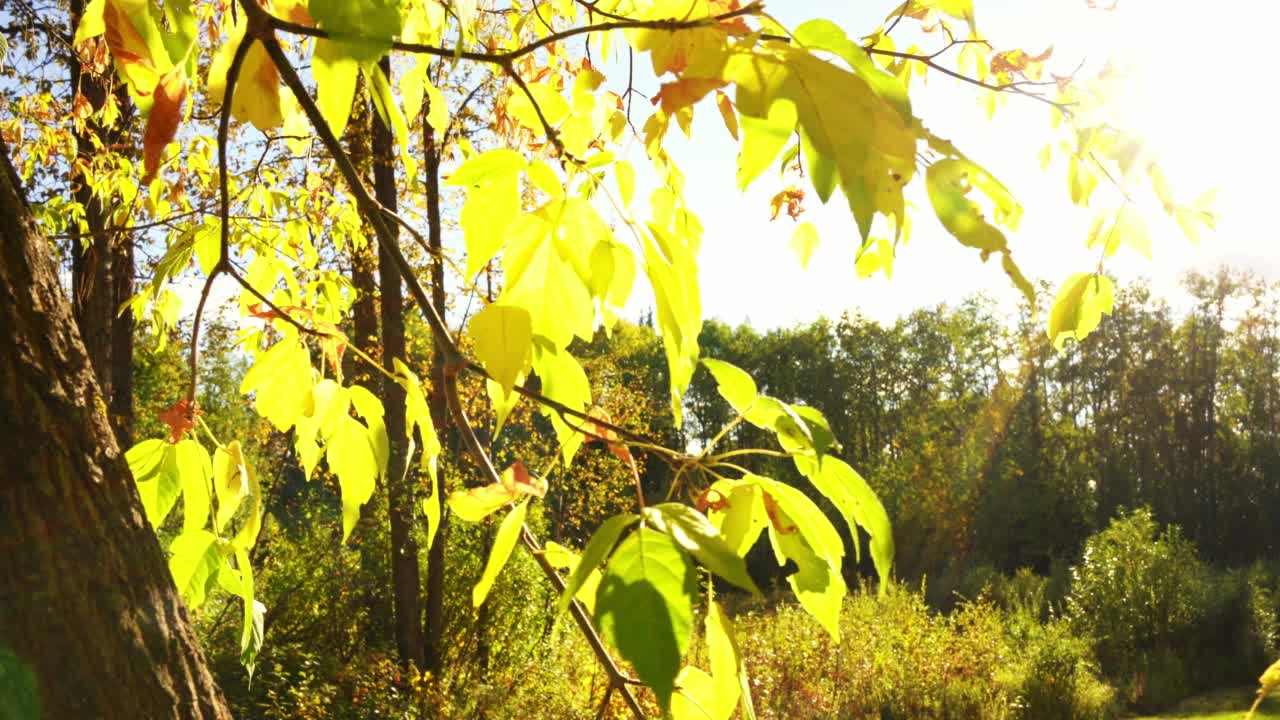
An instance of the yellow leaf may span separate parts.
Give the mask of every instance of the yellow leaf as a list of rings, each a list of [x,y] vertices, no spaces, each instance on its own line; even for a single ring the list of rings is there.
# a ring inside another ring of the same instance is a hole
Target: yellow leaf
[[[1098,326],[1102,314],[1110,314],[1112,310],[1114,289],[1112,281],[1104,275],[1089,273],[1077,273],[1069,278],[1059,290],[1052,308],[1048,328],[1048,334],[1055,347],[1060,350],[1068,339],[1082,340]]]
[[[528,371],[531,364],[533,344],[532,324],[530,314],[525,308],[496,303],[488,306],[471,319],[468,330],[475,343],[476,355],[496,382],[509,394],[512,390],[518,377]]]
[[[498,574],[506,563],[521,533],[528,505],[527,499],[518,504],[504,519],[497,532],[481,577],[473,588],[472,595],[473,607],[478,608],[482,605],[497,578]]]
[[[792,247],[800,261],[802,268],[806,268],[813,253],[818,246],[819,239],[816,227],[810,222],[805,221],[795,228],[791,240]]]
[[[317,38],[312,61],[312,71],[317,87],[317,104],[326,123],[336,137],[342,137],[350,115],[358,77],[359,67],[355,60],[342,50],[338,44],[326,38]]]

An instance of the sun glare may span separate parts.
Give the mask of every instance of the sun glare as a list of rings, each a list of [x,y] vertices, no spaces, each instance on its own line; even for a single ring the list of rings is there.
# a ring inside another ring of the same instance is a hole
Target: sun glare
[[[1262,36],[1280,22],[1280,4],[1267,0],[1231,3],[1229,12],[1209,3],[1121,0],[1112,17],[1101,18],[1099,24],[1112,26],[1094,36],[1088,59],[1095,62],[1109,57],[1127,70],[1131,79],[1112,107],[1119,122],[1143,137],[1177,188],[1197,193],[1211,186],[1226,189],[1240,181],[1253,182],[1258,158],[1275,153],[1277,144],[1270,131],[1274,123],[1272,93],[1257,80],[1269,65],[1269,41]]]

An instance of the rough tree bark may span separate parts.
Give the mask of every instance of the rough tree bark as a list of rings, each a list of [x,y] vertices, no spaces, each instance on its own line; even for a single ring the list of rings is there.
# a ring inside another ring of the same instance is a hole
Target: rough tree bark
[[[5,471],[0,483],[0,653],[35,678],[39,718],[231,718],[223,696],[212,678],[153,531],[146,522],[138,494],[108,423],[105,403],[54,268],[47,239],[42,237],[26,206],[5,146],[0,142],[0,332],[6,340],[0,358],[0,461]]]
[[[408,471],[408,446],[405,423],[405,392],[399,384],[385,376],[381,383],[389,450],[387,473],[388,510],[390,526],[390,558],[395,614],[395,633],[400,664],[422,667],[425,659],[423,629],[420,605],[420,573],[418,548],[413,531],[414,480]],[[382,365],[389,372],[394,373],[393,358],[406,362],[406,349],[401,278],[393,257],[386,247],[381,247],[379,255],[379,275],[381,290]],[[394,212],[397,208],[394,138],[391,130],[377,113],[373,113],[372,154],[375,199],[384,207]],[[391,77],[390,58],[384,57],[379,64],[386,76]]]

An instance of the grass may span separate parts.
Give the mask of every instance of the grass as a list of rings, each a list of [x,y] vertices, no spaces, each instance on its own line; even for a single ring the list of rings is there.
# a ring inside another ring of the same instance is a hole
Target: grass
[[[1157,716],[1138,718],[1133,720],[1241,720],[1254,700],[1256,688],[1242,687],[1218,690],[1193,697],[1181,703],[1173,709]],[[1280,698],[1273,697],[1265,701],[1254,716],[1255,720],[1280,720]]]

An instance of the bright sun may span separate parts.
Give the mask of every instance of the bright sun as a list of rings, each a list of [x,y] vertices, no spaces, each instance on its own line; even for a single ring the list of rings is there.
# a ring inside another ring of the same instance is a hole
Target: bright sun
[[[1258,81],[1271,65],[1269,35],[1280,21],[1280,4],[1270,0],[1248,0],[1224,6],[1190,1],[1121,0],[1112,17],[1100,17],[1098,26],[1111,26],[1091,37],[1093,47],[1087,50],[1091,60],[1110,56],[1132,68],[1132,87],[1114,102],[1119,120],[1144,137],[1165,167],[1173,183],[1195,192],[1214,185],[1228,192],[1241,182],[1253,183],[1257,179],[1260,158],[1276,156],[1276,144],[1271,131],[1275,121],[1275,105],[1270,88]]]

